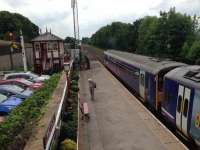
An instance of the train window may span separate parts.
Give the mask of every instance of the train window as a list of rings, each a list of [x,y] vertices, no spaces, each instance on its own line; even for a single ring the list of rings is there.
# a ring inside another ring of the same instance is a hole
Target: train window
[[[180,95],[179,94],[178,99],[177,110],[180,114],[182,101],[182,96]]]
[[[161,93],[163,90],[163,76],[159,76],[158,79],[158,89]]]
[[[188,99],[185,99],[184,107],[183,114],[186,118],[187,117],[188,107]]]
[[[141,74],[141,85],[145,86],[144,85],[144,74]]]

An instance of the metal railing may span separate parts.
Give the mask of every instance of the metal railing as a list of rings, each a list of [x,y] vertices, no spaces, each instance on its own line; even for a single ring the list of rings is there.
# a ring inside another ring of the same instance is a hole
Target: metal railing
[[[63,108],[65,105],[66,100],[67,102],[68,90],[68,85],[69,87],[68,79],[65,84],[62,97],[59,105],[57,110],[53,115],[50,122],[48,127],[43,138],[43,145],[45,150],[52,150],[56,148],[60,134],[61,124],[62,124],[62,120],[61,115],[62,117]],[[70,76],[73,63],[73,60],[70,65],[70,69],[68,73],[66,74],[68,77]]]

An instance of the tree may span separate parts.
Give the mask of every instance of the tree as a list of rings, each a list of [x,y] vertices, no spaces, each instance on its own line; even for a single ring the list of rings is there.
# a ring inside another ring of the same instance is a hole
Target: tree
[[[125,51],[134,52],[141,54],[158,57],[169,58],[178,61],[188,62],[192,58],[192,51],[189,59],[189,54],[194,41],[200,41],[200,36],[199,21],[197,16],[191,16],[177,12],[175,8],[171,8],[168,12],[162,10],[159,17],[153,16],[147,16],[136,21],[131,24],[124,23],[120,22],[114,22],[110,25],[105,26],[101,28],[95,33],[91,36],[91,43],[95,46],[106,49],[116,49]]]
[[[91,40],[92,44],[99,47],[103,48],[114,49],[127,50],[129,47],[128,41],[129,27],[132,25],[128,24],[119,22],[114,22],[110,25],[106,25],[108,26],[103,27],[96,32],[96,33],[92,35]]]
[[[190,48],[188,44],[188,42],[185,42],[182,48],[181,54],[180,55],[183,59],[187,59],[188,57],[188,53],[189,55]]]
[[[152,17],[148,16],[144,18],[143,19],[140,24],[138,34],[139,32],[138,39],[138,48],[137,53],[148,55],[153,55],[155,54],[157,49],[156,32],[158,22],[158,18],[156,17]]]
[[[71,37],[66,37],[64,41],[64,42],[69,44],[70,48],[74,48],[75,46],[75,38]]]
[[[192,44],[192,48],[191,46],[190,50],[188,54],[189,59],[193,62],[195,63],[199,63],[200,61],[200,41],[196,41]]]
[[[19,42],[20,28],[23,32],[23,33],[25,41],[29,41],[33,39],[35,37],[39,35],[39,27],[33,23],[27,18],[19,14],[15,13],[11,13],[7,11],[0,11],[0,39],[5,39],[6,37],[6,33],[11,32],[15,34],[16,36],[16,38]]]
[[[134,22],[132,23],[134,24],[130,24],[128,34],[127,40],[129,47],[130,50],[129,51],[133,52],[137,51],[138,47],[138,43],[139,29],[141,23],[143,19],[139,19]]]
[[[91,39],[87,37],[83,37],[82,39],[82,43],[87,44],[91,44]]]
[[[160,51],[162,48],[163,54],[167,57],[169,57],[176,60],[180,57],[181,57],[182,49],[183,46],[186,41],[189,43],[192,38],[190,37],[194,37],[194,23],[191,17],[186,15],[186,14],[177,13],[175,9],[176,8],[171,8],[169,12],[161,12],[160,15],[157,36],[158,34],[159,43]]]

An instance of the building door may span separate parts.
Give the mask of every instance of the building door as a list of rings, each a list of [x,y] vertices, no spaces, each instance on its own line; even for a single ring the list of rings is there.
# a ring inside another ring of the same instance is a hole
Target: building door
[[[181,85],[179,85],[178,96],[177,100],[176,117],[176,122],[177,128],[181,131],[187,136],[187,128],[188,116],[189,104],[191,93],[191,89],[185,87]]]
[[[143,98],[145,98],[145,71],[140,70],[139,84],[140,97],[141,96]]]
[[[42,68],[43,72],[44,71],[46,67],[47,59],[47,43],[41,43],[41,54]]]

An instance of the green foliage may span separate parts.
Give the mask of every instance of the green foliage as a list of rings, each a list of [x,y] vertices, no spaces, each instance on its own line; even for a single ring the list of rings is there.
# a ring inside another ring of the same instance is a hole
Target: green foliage
[[[161,11],[159,17],[153,16],[147,16],[136,21],[131,24],[128,24],[119,22],[115,22],[100,29],[94,34],[92,36],[90,40],[93,45],[101,48],[108,49],[113,49],[132,52],[135,52],[140,54],[164,58],[170,58],[174,60],[187,62],[194,58],[193,54],[195,54],[197,50],[193,50],[192,51],[191,47],[194,41],[200,41],[200,31],[198,21],[198,16],[191,16],[177,12],[176,12],[175,8],[171,8],[168,12]]]
[[[91,38],[91,40],[92,44],[101,48],[119,49],[123,50],[124,49],[129,49],[128,41],[128,37],[130,26],[130,24],[123,23],[119,22],[115,22],[110,25],[103,27],[94,34]]]
[[[78,118],[78,114],[77,110],[78,104],[78,89],[78,80],[77,75],[78,77],[78,71],[74,70],[73,69],[71,77],[76,78],[71,81],[71,88],[72,88],[70,92],[71,93],[71,97],[69,99],[67,103],[67,111],[63,113],[62,118],[62,124],[61,128],[59,141],[63,141],[64,139],[69,138],[75,141],[77,140],[77,129],[78,123],[77,125]],[[62,149],[62,144],[61,142],[60,148]],[[69,108],[71,109],[68,109]]]
[[[7,32],[11,32],[16,34],[17,41],[19,39],[19,35],[20,29],[22,29],[25,41],[29,41],[35,37],[39,35],[39,28],[27,18],[21,15],[16,13],[12,13],[5,11],[0,11],[0,39],[5,39],[5,35]]]
[[[72,91],[77,92],[79,91],[79,89],[77,85],[72,85],[71,88]]]
[[[74,81],[72,80],[78,81],[79,80],[79,76],[78,72],[74,72],[71,76],[71,80]]]
[[[71,83],[72,85],[76,85],[77,86],[78,85],[78,81],[76,80],[72,80]]]
[[[74,48],[75,42],[75,38],[71,37],[66,37],[64,41],[64,42],[69,44],[70,46],[70,48]]]
[[[66,138],[70,138],[71,139],[76,140],[77,136],[76,137],[77,127],[77,120],[73,120],[71,121],[63,122],[62,125],[61,129],[60,138],[62,140]]]
[[[157,36],[155,36],[158,23],[158,18],[156,17],[148,17],[150,16],[143,18],[143,20],[142,20],[138,30],[138,48],[137,53],[139,53],[147,55],[152,55],[156,53],[157,46],[156,37]]]
[[[197,64],[199,63],[200,53],[200,41],[194,41],[194,42],[191,47],[188,55],[189,59]]]
[[[61,150],[76,150],[76,144],[73,140],[67,139],[65,139],[61,144]]]
[[[185,42],[182,48],[181,55],[181,56],[186,58],[188,56],[190,48],[188,44],[188,42]]]
[[[82,39],[82,43],[87,44],[91,44],[91,39],[87,37],[83,37]]]
[[[27,129],[25,128],[30,128],[30,126],[34,126],[36,124],[36,120],[39,118],[42,113],[42,108],[47,104],[50,97],[56,87],[58,82],[60,78],[60,74],[54,74],[49,80],[45,82],[42,88],[34,92],[32,96],[26,99],[22,104],[18,106],[10,113],[5,122],[1,123],[0,126],[0,142],[1,148],[5,149],[6,150],[11,145],[17,143],[15,142],[21,143],[18,141],[16,141],[16,137],[22,133]],[[26,140],[24,139],[22,138],[22,140]]]

